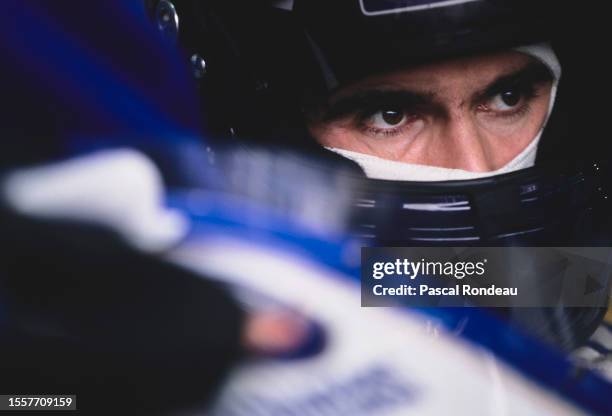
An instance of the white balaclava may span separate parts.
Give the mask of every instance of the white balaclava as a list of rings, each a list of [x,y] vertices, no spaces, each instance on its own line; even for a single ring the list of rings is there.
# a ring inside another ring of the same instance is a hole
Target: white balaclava
[[[515,50],[533,57],[542,62],[551,72],[553,76],[553,81],[547,118],[541,130],[525,149],[503,167],[494,171],[484,172],[474,172],[458,169],[452,169],[387,160],[379,157],[337,148],[326,147],[327,149],[355,162],[362,168],[367,177],[374,179],[378,179],[402,181],[439,181],[476,179],[515,171],[534,166],[538,145],[548,118],[552,112],[554,105],[559,81],[561,77],[561,66],[554,52],[548,43],[544,43],[515,48]]]

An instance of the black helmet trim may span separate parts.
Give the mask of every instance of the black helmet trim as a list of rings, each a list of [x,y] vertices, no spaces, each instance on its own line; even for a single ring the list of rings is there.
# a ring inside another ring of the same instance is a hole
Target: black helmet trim
[[[453,6],[475,1],[482,1],[480,0],[439,0],[435,1],[427,0],[359,0],[362,13],[367,16],[378,16],[388,14],[392,14],[416,11],[435,8]]]

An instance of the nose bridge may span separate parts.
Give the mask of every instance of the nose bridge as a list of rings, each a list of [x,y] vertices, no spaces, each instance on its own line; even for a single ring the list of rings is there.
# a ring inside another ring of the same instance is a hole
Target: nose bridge
[[[446,142],[452,156],[454,168],[459,169],[476,172],[484,172],[494,170],[494,166],[487,152],[486,141],[473,116],[469,111],[461,106],[457,106],[454,110],[450,111],[447,116],[445,122],[445,127],[442,131],[442,143]]]

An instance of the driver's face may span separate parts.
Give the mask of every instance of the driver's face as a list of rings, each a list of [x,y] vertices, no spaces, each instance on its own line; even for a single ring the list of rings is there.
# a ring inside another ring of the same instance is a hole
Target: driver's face
[[[478,172],[492,171],[502,167],[522,151],[537,135],[547,116],[552,84],[552,76],[545,66],[533,58],[518,52],[511,51],[460,59],[405,69],[366,78],[336,91],[309,122],[310,131],[322,145],[368,154],[391,160]]]

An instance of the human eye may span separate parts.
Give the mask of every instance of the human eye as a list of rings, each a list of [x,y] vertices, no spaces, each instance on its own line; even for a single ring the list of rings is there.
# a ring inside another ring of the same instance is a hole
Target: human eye
[[[485,101],[477,107],[482,112],[488,113],[494,116],[503,117],[510,117],[519,116],[525,113],[529,110],[529,104],[537,95],[536,87],[532,84],[522,85],[519,84],[503,88],[487,97]]]
[[[524,100],[524,95],[522,91],[518,89],[508,89],[493,97],[490,103],[493,110],[500,111],[511,111],[516,108],[520,106]]]
[[[388,106],[390,107],[382,107],[372,112],[367,113],[361,116],[358,121],[360,127],[365,133],[374,135],[380,137],[386,137],[398,135],[402,133],[416,119],[416,115],[409,113],[400,107]]]

